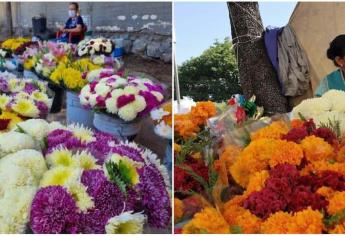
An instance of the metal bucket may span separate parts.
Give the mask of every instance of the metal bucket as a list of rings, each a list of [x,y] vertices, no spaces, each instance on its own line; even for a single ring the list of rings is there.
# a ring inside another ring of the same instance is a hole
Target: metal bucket
[[[93,124],[96,129],[103,132],[111,134],[123,139],[124,140],[133,140],[138,133],[139,133],[141,126],[141,119],[136,119],[133,121],[127,122],[119,118],[104,114],[100,113],[95,113],[94,116]]]
[[[92,110],[85,109],[80,103],[80,102],[79,98],[77,94],[73,92],[67,91],[67,101],[66,108],[67,124],[76,123],[82,124],[90,128],[93,128],[93,122],[94,114]]]

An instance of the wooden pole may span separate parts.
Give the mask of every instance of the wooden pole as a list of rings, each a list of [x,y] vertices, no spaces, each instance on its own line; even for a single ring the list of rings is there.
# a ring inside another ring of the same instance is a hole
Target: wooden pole
[[[13,35],[13,28],[12,13],[11,2],[6,2],[6,12],[7,26],[7,30],[9,37],[12,37]]]

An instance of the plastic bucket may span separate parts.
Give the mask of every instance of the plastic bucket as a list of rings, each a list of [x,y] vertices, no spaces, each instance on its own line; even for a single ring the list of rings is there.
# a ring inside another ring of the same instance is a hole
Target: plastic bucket
[[[23,77],[25,78],[29,78],[35,80],[39,80],[38,76],[33,72],[29,70],[24,70],[23,73]]]
[[[76,123],[82,124],[87,127],[92,128],[93,128],[93,123],[94,113],[90,110],[83,108],[81,104],[79,98],[77,94],[73,92],[67,91],[67,101],[66,108],[67,124]]]
[[[113,57],[116,58],[121,58],[123,55],[124,50],[123,45],[123,39],[121,38],[117,38],[119,39],[114,39],[115,44],[115,48],[113,52]]]
[[[172,173],[172,142],[170,139],[169,141],[166,148],[164,160],[164,164],[168,171],[170,179],[171,181]]]
[[[100,113],[95,113],[94,116],[93,124],[96,129],[103,132],[114,135],[124,140],[133,140],[140,130],[141,126],[141,120],[139,119],[129,122],[127,122],[119,118],[104,114]]]

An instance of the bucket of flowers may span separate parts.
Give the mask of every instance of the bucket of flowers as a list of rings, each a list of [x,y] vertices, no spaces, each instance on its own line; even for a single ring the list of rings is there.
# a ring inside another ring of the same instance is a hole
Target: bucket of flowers
[[[148,79],[135,76],[128,76],[126,79],[117,75],[112,75],[114,76],[107,77],[91,82],[82,89],[79,96],[81,104],[87,108],[92,109],[96,112],[94,116],[94,126],[99,130],[116,135],[125,139],[129,137],[133,138],[140,131],[140,122],[143,117],[149,114],[150,111],[158,106],[163,102],[164,98],[163,94],[164,90],[162,85],[154,83]]]
[[[159,162],[156,155],[149,150],[134,143],[120,142],[116,137],[75,124],[66,127],[57,122],[49,123],[40,119],[32,119],[17,124],[17,127],[10,132],[0,134],[0,187],[2,191],[0,198],[3,207],[0,208],[0,233],[36,233],[40,234],[67,233],[110,234],[143,233],[149,227],[160,229],[168,228],[171,223],[171,203],[169,188],[170,187],[166,169]]]
[[[94,38],[96,39],[92,39],[88,40],[86,39],[80,42],[77,46],[77,52],[78,56],[82,57],[85,56],[90,56],[90,57],[98,55],[110,56],[113,51],[115,47],[115,45],[113,41],[109,39],[103,38]]]

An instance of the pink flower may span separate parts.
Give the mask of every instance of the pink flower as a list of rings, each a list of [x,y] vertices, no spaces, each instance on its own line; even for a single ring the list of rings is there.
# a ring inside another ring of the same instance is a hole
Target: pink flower
[[[135,100],[135,96],[132,94],[128,95],[120,95],[122,96],[118,97],[117,102],[117,106],[119,109],[124,106],[134,101]]]

